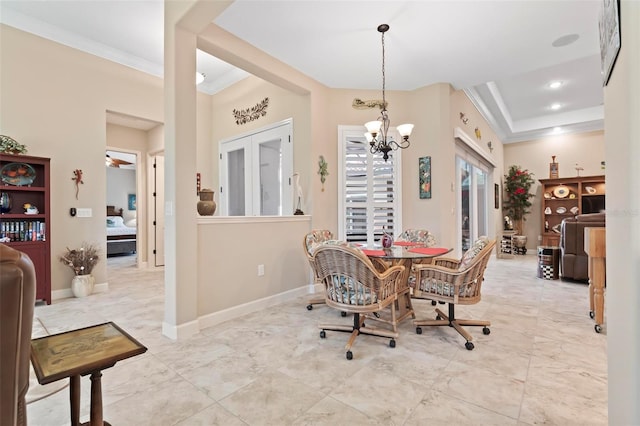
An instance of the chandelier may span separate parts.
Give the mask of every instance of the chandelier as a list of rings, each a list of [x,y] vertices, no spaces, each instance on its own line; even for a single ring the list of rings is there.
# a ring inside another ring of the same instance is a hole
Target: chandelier
[[[377,29],[381,34],[382,44],[382,103],[380,116],[377,120],[364,123],[367,130],[365,136],[370,145],[370,150],[371,154],[382,153],[385,163],[388,159],[388,154],[391,150],[404,149],[410,146],[409,137],[414,126],[413,124],[404,124],[397,126],[397,130],[402,139],[398,142],[392,139],[388,134],[390,123],[386,107],[387,105],[385,94],[385,34],[389,29],[389,25],[385,24],[380,24]]]

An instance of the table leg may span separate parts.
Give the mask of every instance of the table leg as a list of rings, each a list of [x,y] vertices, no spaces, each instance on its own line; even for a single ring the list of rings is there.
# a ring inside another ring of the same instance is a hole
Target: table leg
[[[595,313],[594,300],[594,265],[593,258],[589,257],[588,262],[589,291],[589,295],[590,313],[591,318],[594,318]]]
[[[70,376],[70,394],[71,426],[79,426],[80,424],[79,420],[80,416],[80,375]]]
[[[90,426],[102,426],[109,423],[103,422],[102,392],[101,387],[101,379],[102,375],[101,371],[94,371],[91,375],[91,395],[90,418]]]
[[[593,280],[594,288],[595,321],[597,325],[603,325],[604,301],[605,266],[605,258],[593,258],[593,270],[594,276]]]

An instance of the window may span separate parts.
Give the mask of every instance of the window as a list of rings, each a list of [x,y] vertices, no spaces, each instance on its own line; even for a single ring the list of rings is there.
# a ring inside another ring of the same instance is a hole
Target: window
[[[220,207],[222,215],[240,216],[293,215],[292,188],[291,178],[293,173],[292,136],[292,120],[290,119],[219,143],[220,159]]]
[[[366,128],[358,126],[339,126],[339,168],[341,172],[339,186],[342,190],[339,205],[339,237],[348,241],[365,243],[370,245],[379,240],[384,232],[396,234],[401,230],[401,192],[400,151],[389,152],[389,158],[386,163],[380,154],[372,155],[364,135]],[[397,136],[390,131],[390,135]]]
[[[457,221],[460,234],[460,251],[463,253],[467,251],[471,245],[479,236],[488,235],[488,226],[489,208],[488,201],[489,197],[488,172],[480,161],[470,156],[463,157],[457,154],[456,159],[457,180],[456,185],[458,192],[458,204],[459,204]]]

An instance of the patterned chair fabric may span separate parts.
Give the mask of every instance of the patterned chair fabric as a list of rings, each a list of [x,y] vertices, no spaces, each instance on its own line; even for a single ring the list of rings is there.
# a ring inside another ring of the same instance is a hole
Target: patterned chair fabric
[[[421,229],[406,229],[399,235],[396,241],[401,241],[414,242],[423,244],[427,247],[432,247],[436,245],[436,240],[434,235],[427,230]]]
[[[352,359],[351,346],[359,334],[367,334],[390,338],[390,346],[395,348],[395,339],[398,335],[396,325],[396,312],[395,303],[397,296],[397,289],[403,276],[404,266],[399,265],[391,267],[383,272],[378,271],[368,257],[359,248],[351,247],[349,243],[333,244],[329,243],[320,245],[314,252],[311,260],[315,266],[318,279],[325,285],[325,298],[327,305],[345,312],[353,314],[353,325],[337,324],[333,325],[327,324],[318,325],[321,330],[320,337],[325,339],[327,330],[350,332],[351,336],[346,346],[347,359]],[[364,315],[378,312],[390,307],[393,331],[364,325]]]

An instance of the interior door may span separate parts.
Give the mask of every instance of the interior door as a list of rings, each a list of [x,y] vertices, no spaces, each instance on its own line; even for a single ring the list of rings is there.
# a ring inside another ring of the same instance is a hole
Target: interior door
[[[159,155],[154,157],[154,228],[154,250],[155,266],[164,266],[164,233],[165,229],[164,198],[164,157]]]

